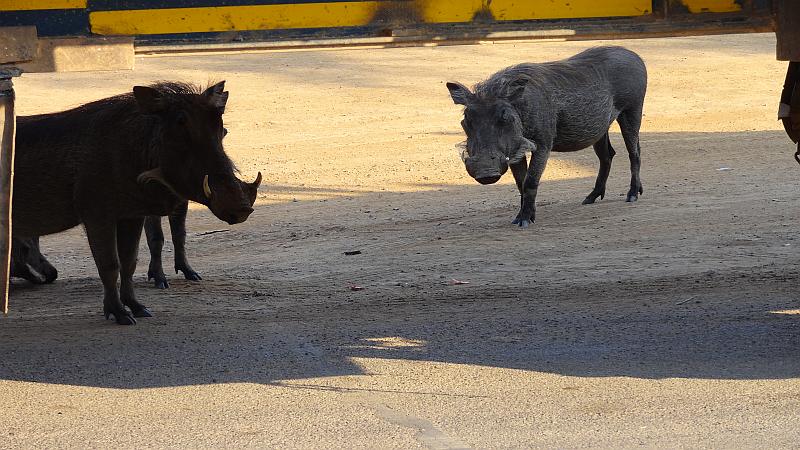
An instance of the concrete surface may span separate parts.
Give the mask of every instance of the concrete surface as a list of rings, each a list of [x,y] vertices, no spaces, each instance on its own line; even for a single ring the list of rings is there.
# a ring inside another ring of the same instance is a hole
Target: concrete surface
[[[649,65],[650,81],[642,138],[644,194],[636,205],[623,202],[630,176],[625,151],[616,126],[611,140],[617,150],[606,199],[588,207],[579,204],[592,187],[598,164],[592,150],[552,158],[540,190],[537,223],[525,232],[510,225],[519,202],[509,173],[497,186],[479,186],[466,175],[454,145],[464,139],[459,124],[461,110],[450,101],[444,81],[474,83],[511,63],[561,58],[602,42],[546,42],[450,47],[229,54],[138,58],[134,72],[26,75],[17,81],[19,114],[53,111],[130,89],[132,85],[162,79],[229,80],[226,147],[247,180],[261,170],[265,176],[255,212],[246,223],[229,228],[198,206],[189,211],[189,257],[205,280],[195,284],[173,276],[169,291],[156,291],[146,279],[147,252],[142,248],[136,294],[156,315],[127,328],[102,320],[101,287],[81,229],[42,239],[42,247],[61,273],[55,284],[41,287],[14,281],[10,316],[0,321],[0,441],[3,447],[366,448],[689,447],[792,448],[800,441],[800,334],[798,213],[800,206],[800,167],[775,115],[785,65],[775,61],[773,34],[616,41],[640,53]]]
[[[32,61],[17,65],[26,72],[69,72],[92,71],[116,71],[133,69],[135,61],[134,52],[134,41],[132,37],[67,37],[63,38],[39,38],[36,56]]]

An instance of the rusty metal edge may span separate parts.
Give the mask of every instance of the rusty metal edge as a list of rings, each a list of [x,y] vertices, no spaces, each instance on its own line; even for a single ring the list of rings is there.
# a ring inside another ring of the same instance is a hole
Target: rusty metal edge
[[[146,55],[246,51],[285,51],[333,48],[376,48],[415,46],[459,45],[524,40],[570,40],[627,39],[768,32],[774,31],[773,16],[748,17],[716,14],[714,18],[687,18],[664,20],[656,18],[651,20],[627,20],[595,21],[587,23],[571,21],[560,22],[486,25],[432,26],[407,27],[392,31],[392,36],[295,39],[291,40],[270,40],[247,42],[197,42],[191,39],[179,43],[161,44],[150,42],[136,42],[135,49],[136,55]]]

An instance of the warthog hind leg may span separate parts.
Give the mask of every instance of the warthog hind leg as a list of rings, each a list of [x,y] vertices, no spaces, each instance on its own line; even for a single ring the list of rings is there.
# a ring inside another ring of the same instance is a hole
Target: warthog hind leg
[[[600,162],[600,166],[595,185],[592,191],[581,204],[593,204],[597,198],[603,199],[606,192],[606,184],[609,174],[613,157],[616,153],[611,145],[608,132],[598,142],[593,145],[596,154]]]
[[[631,181],[630,188],[626,196],[626,202],[632,202],[638,200],[638,196],[643,193],[642,183],[640,177],[640,148],[639,133],[641,121],[641,109],[635,111],[631,110],[623,111],[618,118],[618,122],[620,126],[621,132],[629,155],[631,172]]]
[[[143,219],[139,218],[120,220],[117,224],[117,246],[120,263],[120,301],[132,311],[134,317],[152,317],[151,312],[143,305],[136,300],[133,285],[133,277],[136,267],[140,238],[143,224]]]

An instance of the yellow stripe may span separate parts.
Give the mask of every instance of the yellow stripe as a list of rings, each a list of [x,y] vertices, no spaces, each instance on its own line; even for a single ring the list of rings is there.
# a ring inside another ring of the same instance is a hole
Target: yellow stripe
[[[610,0],[606,1],[592,0],[493,0],[488,6],[496,20],[556,19],[607,17],[638,16],[652,13],[652,0]]]
[[[134,35],[228,31],[237,30],[254,30],[337,27],[366,25],[372,20],[378,8],[379,2],[375,1],[366,2],[344,2],[218,7],[182,8],[147,10],[113,11],[91,12],[89,18],[92,32],[105,35]]]
[[[489,3],[485,0],[415,0],[416,7],[420,11],[424,21],[429,23],[468,22],[472,20],[476,14],[483,10],[488,10],[496,20],[518,20],[603,17],[637,16],[651,13],[652,0],[611,0],[605,1],[593,0],[493,0]]]
[[[472,20],[476,13],[480,11],[483,7],[483,0],[416,0],[415,7],[420,13],[425,23],[433,23],[468,22]]]
[[[734,12],[741,11],[741,6],[736,0],[683,0],[683,4],[688,8],[691,13],[714,12]]]
[[[59,9],[82,9],[87,7],[87,0],[0,0],[0,11],[42,10]]]

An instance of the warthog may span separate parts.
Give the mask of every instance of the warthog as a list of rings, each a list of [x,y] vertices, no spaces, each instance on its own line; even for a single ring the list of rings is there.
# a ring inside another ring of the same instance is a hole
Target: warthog
[[[205,205],[220,219],[231,224],[244,222],[253,210],[239,180],[235,177],[233,164],[224,152],[222,117],[228,96],[222,81],[204,90],[190,84],[163,82],[148,86],[135,86],[132,92],[100,100],[58,113],[18,117],[16,142],[15,181],[13,201],[13,234],[19,238],[30,238],[59,232],[83,224],[104,289],[104,312],[106,319],[112,315],[118,324],[135,324],[135,317],[150,317],[150,311],[135,298],[132,280],[136,265],[139,242],[145,216],[171,214],[188,199]]]
[[[621,47],[608,46],[589,49],[565,60],[542,63],[526,63],[504,69],[476,85],[474,93],[462,84],[451,82],[446,85],[454,102],[465,106],[462,125],[468,137],[462,154],[467,172],[482,185],[497,182],[510,166],[521,197],[521,207],[513,223],[525,228],[535,220],[535,201],[540,180],[551,151],[570,152],[593,146],[600,161],[600,168],[594,188],[582,203],[589,204],[604,196],[614,151],[607,132],[614,120],[618,121],[629,156],[632,177],[626,201],[635,201],[643,191],[640,179],[640,156],[639,133],[647,81],[646,68],[641,58],[633,52]],[[525,156],[528,151],[532,152],[530,166]]]
[[[40,251],[39,244],[39,237],[33,238],[14,238],[12,242],[11,265],[11,276],[25,279],[35,284],[44,284],[51,283],[58,277],[58,272]],[[168,279],[164,273],[161,254],[164,243],[164,236],[161,226],[161,216],[148,216],[145,220],[144,227],[148,246],[151,256],[148,272],[148,279],[154,279],[156,288],[165,289],[169,287]],[[186,255],[185,246],[186,228],[185,224],[188,207],[188,201],[176,208],[176,212],[169,216],[170,229],[174,248],[175,272],[181,271],[187,280],[198,281],[203,278],[189,265]],[[251,183],[240,182],[243,192],[247,195],[249,204],[253,206],[261,180],[260,172],[255,182]]]
[[[186,235],[186,216],[189,202],[184,202],[168,217],[174,252],[174,263],[175,273],[182,272],[186,280],[197,281],[203,279],[190,265],[187,258],[185,249]],[[162,251],[165,241],[160,216],[149,216],[145,219],[144,228],[151,257],[148,269],[148,280],[153,279],[156,287],[160,289],[165,289],[169,287],[169,283],[163,269],[162,256]],[[253,183],[240,182],[242,190],[247,196],[249,205],[252,207],[256,199],[258,187],[262,179],[260,172]]]
[[[39,246],[39,237],[33,237],[31,238],[13,238],[11,255],[10,276],[15,277],[22,278],[36,284],[44,284],[53,282],[58,277],[58,272],[41,253]]]

